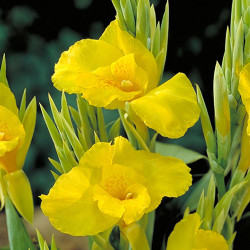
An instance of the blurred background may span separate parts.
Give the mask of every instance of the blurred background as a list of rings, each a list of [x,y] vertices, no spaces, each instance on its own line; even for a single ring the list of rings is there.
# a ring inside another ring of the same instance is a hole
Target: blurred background
[[[115,11],[111,1],[89,0],[73,0],[69,1],[47,0],[40,1],[22,0],[1,0],[0,9],[0,56],[6,53],[7,67],[7,75],[10,86],[15,95],[19,105],[24,88],[27,88],[27,100],[31,100],[33,96],[37,96],[37,101],[43,105],[48,112],[50,110],[48,102],[48,92],[52,97],[59,108],[61,93],[52,86],[51,77],[54,71],[54,66],[61,54],[77,41],[84,38],[91,38],[98,39],[106,27],[115,17]],[[193,84],[198,83],[203,93],[211,118],[213,117],[212,88],[214,66],[217,60],[221,63],[224,50],[224,44],[226,28],[230,23],[231,1],[201,0],[188,1],[178,0],[169,0],[170,6],[170,21],[168,53],[163,81],[168,80],[174,73],[185,72]],[[51,168],[48,157],[57,159],[54,148],[39,108],[35,133],[32,144],[27,157],[24,169],[30,179],[36,206],[40,203],[38,196],[42,193],[47,193],[54,181],[49,171]],[[191,128],[183,138],[176,140],[172,140],[161,138],[157,139],[179,144],[205,154],[205,145],[199,122],[195,127]],[[169,219],[172,215],[171,213],[166,217],[164,208],[157,210],[157,225],[159,238],[164,231],[171,231],[173,226],[166,228]],[[206,172],[208,168],[202,160],[192,166],[192,173],[198,174]],[[161,20],[165,5],[165,0],[154,0],[157,15],[157,19]],[[69,103],[74,106],[75,95],[67,96]],[[113,118],[117,114],[110,114]],[[107,120],[112,118],[106,117]]]

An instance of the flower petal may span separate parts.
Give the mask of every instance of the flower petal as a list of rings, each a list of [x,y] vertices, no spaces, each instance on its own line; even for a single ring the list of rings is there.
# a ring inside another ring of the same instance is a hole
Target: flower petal
[[[117,223],[119,219],[115,217],[104,214],[100,211],[96,203],[93,199],[93,189],[89,185],[89,180],[84,174],[81,167],[75,167],[68,173],[60,176],[50,191],[48,195],[41,195],[42,200],[41,207],[45,215],[48,216],[53,226],[60,231],[66,233],[76,236],[94,235],[107,229]]]
[[[30,223],[32,223],[34,214],[33,198],[32,193],[31,187],[28,179],[24,172],[22,170],[18,170],[18,171],[4,175],[3,179],[9,196],[11,200],[20,214]]]
[[[134,54],[135,58],[136,64],[140,67],[146,72],[147,72],[149,81],[147,91],[148,91],[156,87],[159,81],[159,74],[156,61],[155,61],[154,57],[150,51],[137,39],[132,36],[127,32],[123,31],[120,29],[117,21],[113,21],[106,29],[100,38],[100,40],[105,41],[113,45],[117,48],[121,49],[124,55]]]
[[[128,190],[127,188],[127,193],[132,195],[130,196],[132,197],[127,196],[129,197],[123,201],[123,205],[126,209],[123,215],[123,219],[126,224],[128,225],[141,219],[149,205],[150,205],[151,200],[148,191],[146,187],[138,183],[134,183],[133,185],[129,186]]]
[[[86,84],[88,85],[88,76],[93,71],[100,67],[104,67],[109,65],[123,55],[121,51],[115,47],[103,41],[89,39],[85,39],[77,42],[61,55],[59,62],[55,66],[55,72],[52,77],[52,81],[57,89],[65,91],[69,93],[82,93],[82,89]]]
[[[227,243],[224,237],[218,233],[210,230],[204,230],[200,229],[196,232],[195,237],[194,248],[197,249],[216,250],[218,249],[223,250],[229,250],[228,244]]]
[[[182,73],[178,73],[178,74],[160,86],[149,92],[148,94],[133,101],[130,104],[135,113],[141,118],[148,127],[152,128],[162,135],[166,137],[173,138],[178,138],[184,135],[188,128],[192,126],[196,123],[199,118],[200,110],[198,106],[195,92],[191,84],[186,75]]]
[[[238,88],[239,92],[241,95],[242,101],[246,108],[246,110],[249,116],[248,121],[247,134],[250,135],[250,63],[248,63],[248,64],[244,66],[240,73],[239,78],[239,84]]]
[[[16,100],[14,95],[8,87],[4,84],[0,82],[0,105],[4,106],[5,107],[10,110],[16,115],[18,114],[18,109],[16,104]]]
[[[170,235],[168,239],[167,246],[166,250],[173,250],[180,249],[191,250],[193,249],[194,241],[194,236],[199,227],[201,223],[200,220],[200,216],[196,213],[188,215],[186,218],[183,219],[175,225],[174,229]]]
[[[117,137],[115,140],[115,145],[114,154],[112,162],[114,164],[118,164],[128,166],[141,175],[145,178],[145,182],[143,182],[143,179],[136,181],[144,185],[145,185],[148,191],[151,200],[151,204],[146,210],[147,213],[155,209],[159,205],[161,201],[164,196],[173,197],[177,197],[183,194],[188,190],[192,183],[192,177],[190,173],[190,169],[183,161],[173,157],[166,157],[156,153],[147,152],[142,150],[135,151],[132,146],[126,139],[122,137]]]

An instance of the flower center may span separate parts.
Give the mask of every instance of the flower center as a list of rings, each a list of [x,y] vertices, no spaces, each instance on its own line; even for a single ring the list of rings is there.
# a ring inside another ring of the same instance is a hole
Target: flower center
[[[126,192],[128,185],[128,181],[122,176],[109,176],[109,177],[102,181],[102,185],[105,190],[115,198],[122,200],[129,199],[132,197],[132,193],[126,193]]]
[[[122,90],[127,91],[133,91],[134,89],[134,87],[132,83],[130,82],[132,81],[126,80],[122,80],[121,85]]]
[[[4,139],[5,133],[4,132],[0,132],[0,141],[3,141]]]

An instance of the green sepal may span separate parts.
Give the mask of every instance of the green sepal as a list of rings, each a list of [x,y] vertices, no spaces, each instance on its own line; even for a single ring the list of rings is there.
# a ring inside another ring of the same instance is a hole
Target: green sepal
[[[123,14],[124,18],[128,31],[129,31],[135,36],[136,29],[135,24],[135,19],[132,5],[130,0],[120,0],[121,9]]]
[[[93,128],[91,127],[89,119],[88,114],[87,102],[82,98],[78,95],[77,98],[77,104],[81,121],[82,129],[83,135],[84,133],[84,138],[86,142],[88,148],[90,148],[92,146],[94,139],[94,137]]]
[[[100,142],[100,140],[96,132],[94,132],[95,142],[96,143]]]
[[[61,113],[64,118],[67,122],[69,126],[73,129],[73,126],[72,121],[70,115],[68,106],[65,94],[66,93],[62,92],[61,101]]]
[[[78,138],[85,152],[90,148],[87,146],[87,145],[85,137],[83,132],[81,132],[81,130],[77,128],[77,132]]]
[[[204,191],[203,189],[197,206],[196,212],[200,215],[200,219],[202,220],[204,216],[205,200]]]
[[[19,111],[18,116],[21,122],[22,122],[26,108],[26,89],[24,89],[22,97]]]
[[[231,138],[230,111],[228,97],[226,82],[224,77],[223,72],[218,62],[217,62],[215,67],[213,84],[214,88],[214,100],[215,120],[217,136],[218,156],[218,163],[224,168],[227,164],[227,160],[230,148],[231,142]]]
[[[216,188],[214,178],[214,176],[212,175],[209,183],[205,200],[205,203],[204,216],[202,224],[202,228],[206,230],[211,229],[213,217],[213,211],[215,200],[215,194]]]
[[[228,81],[228,75],[226,78],[226,71],[229,69],[231,72],[232,64],[232,56],[231,49],[230,34],[229,29],[227,26],[226,37],[225,46],[225,50],[222,64],[222,68],[225,76],[228,89],[231,90],[231,82]],[[230,77],[231,79],[231,76]]]
[[[63,128],[62,122],[61,120],[60,113],[57,108],[51,96],[49,95],[51,94],[48,94],[50,106],[52,113],[55,123],[56,126],[58,130],[62,134],[64,129]]]
[[[103,109],[98,107],[97,110],[97,118],[98,128],[100,140],[103,142],[108,142],[108,137],[105,124],[104,118],[102,110]]]
[[[197,152],[183,147],[178,145],[172,144],[168,144],[160,142],[157,141],[155,145],[155,152],[159,153],[162,155],[167,156],[171,156],[182,160],[187,164],[192,163],[198,160],[203,159],[207,159],[207,157]]]
[[[219,220],[219,221],[216,226],[218,228],[223,228],[223,226],[225,222],[227,216],[231,205],[231,203],[234,197],[237,193],[239,191],[244,187],[247,182],[243,182],[236,185],[227,192],[224,195],[217,204],[213,212],[213,216],[215,223],[218,217],[222,217]],[[222,213],[223,210],[223,216],[221,215]]]
[[[64,142],[63,145],[63,151],[65,155],[66,158],[72,167],[74,167],[78,165],[78,164],[75,158],[74,154],[75,153],[71,151],[67,144],[67,143]]]
[[[232,67],[232,92],[236,99],[239,100],[240,96],[239,92],[238,92],[239,74],[243,66],[243,59],[244,37],[244,27],[242,19],[241,19],[237,29],[237,32],[235,37],[235,41],[233,53],[232,58],[233,56]]]
[[[150,38],[150,22],[149,24],[150,16],[150,8],[149,4],[147,0],[138,0],[137,5],[137,10],[136,29],[136,38],[140,40],[146,47],[147,45],[147,39]]]
[[[78,160],[81,158],[84,152],[83,146],[81,144],[77,137],[73,128],[72,128],[64,117],[65,116],[61,116],[62,123],[64,127],[65,132],[70,143]]]
[[[57,128],[52,120],[46,111],[40,103],[40,106],[44,120],[45,122],[55,147],[60,148],[64,147],[63,146],[62,139],[59,133]]]
[[[64,173],[65,173],[69,172],[72,168],[73,167],[70,163],[66,158],[65,153],[64,154],[63,149],[56,146],[55,147],[56,151],[60,162]]]
[[[215,137],[211,123],[205,103],[200,89],[198,85],[196,85],[197,95],[197,100],[201,111],[200,115],[202,128],[203,132],[207,147],[208,150],[213,153],[216,154],[216,141]]]
[[[50,158],[48,158],[51,163],[56,170],[62,174],[64,173],[64,171],[60,163]]]
[[[121,120],[119,117],[113,124],[110,129],[108,133],[108,139],[109,141],[113,141],[116,136],[117,138],[120,134],[121,124]]]
[[[224,209],[222,209],[215,219],[213,225],[212,230],[220,234],[223,228],[227,214],[226,215]]]
[[[77,110],[70,106],[69,105],[70,112],[72,116],[75,123],[80,130],[81,128],[81,121],[80,116]]]
[[[44,249],[45,241],[42,236],[38,229],[36,229],[36,232],[39,246],[40,250],[43,250]]]
[[[6,218],[8,234],[9,241],[9,245],[11,250],[21,250],[26,249],[35,250],[35,248],[24,226],[22,221],[9,198],[9,197],[5,196],[5,206]]]
[[[59,178],[59,175],[53,171],[51,170],[50,169],[51,174],[52,174],[55,181]]]
[[[93,129],[93,130],[97,132],[98,130],[97,119],[96,114],[97,116],[96,112],[97,114],[96,110],[97,108],[91,105],[90,106],[87,102],[88,114],[91,125]]]
[[[5,55],[4,53],[2,60],[0,74],[0,82],[4,83],[5,85],[9,87],[9,86],[6,76],[6,60]]]
[[[160,51],[160,23],[158,22],[156,27],[155,32],[153,43],[153,45],[151,51],[155,58],[157,57]]]
[[[29,104],[23,116],[22,122],[25,132],[25,139],[23,144],[22,147],[19,148],[17,158],[17,166],[20,170],[23,167],[28,150],[30,146],[31,141],[33,137],[36,121],[37,112],[37,108],[36,97],[34,97]]]
[[[159,71],[163,72],[164,70],[165,63],[167,54],[168,39],[169,25],[169,5],[168,0],[165,7],[165,11],[162,19],[160,33],[160,49],[164,51],[164,56],[162,60],[162,62],[160,66]]]
[[[121,8],[120,4],[120,0],[111,0],[115,8],[116,12],[116,18],[118,21],[119,25],[121,29],[126,31],[127,30],[125,22]]]
[[[153,46],[155,37],[156,23],[156,17],[154,5],[152,4],[150,8],[150,49],[151,53],[153,50]]]
[[[57,248],[55,240],[54,234],[52,235],[51,246],[51,250],[57,250]]]

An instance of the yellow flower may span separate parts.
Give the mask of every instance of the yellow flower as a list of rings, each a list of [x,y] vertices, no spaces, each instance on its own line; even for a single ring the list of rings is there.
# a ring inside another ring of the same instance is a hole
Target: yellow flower
[[[245,106],[246,110],[248,114],[248,119],[247,134],[250,135],[250,118],[249,120],[250,114],[250,63],[247,63],[242,69],[240,73],[239,80],[239,84],[238,89],[242,99],[242,101]]]
[[[22,170],[24,161],[30,142],[33,133],[32,126],[27,126],[27,124],[34,124],[35,119],[34,115],[31,122],[25,120],[26,128],[30,131],[26,134],[24,126],[18,118],[18,110],[15,98],[13,94],[7,86],[0,82],[0,192],[1,208],[3,208],[5,191],[11,199],[18,211],[27,221],[32,222],[33,218],[33,199],[30,184],[25,174]]]
[[[173,231],[169,236],[166,250],[196,250],[200,249],[205,250],[230,250],[227,243],[223,236],[216,232],[208,230],[199,229],[201,223],[199,214],[195,213],[189,215],[184,219],[177,223]]]
[[[68,173],[61,175],[51,189],[48,195],[41,195],[42,202],[41,207],[45,215],[48,216],[53,226],[57,229],[68,234],[81,236],[88,235],[93,235],[106,230],[116,224],[119,223],[128,225],[140,219],[143,215],[156,209],[164,196],[173,197],[177,197],[185,193],[191,185],[192,178],[189,172],[190,170],[183,161],[172,157],[164,157],[159,154],[147,152],[142,150],[137,151],[133,149],[132,145],[124,137],[116,137],[114,145],[104,142],[100,142],[92,146],[83,156],[80,161],[79,166],[75,167]]]
[[[62,54],[58,62],[55,67],[55,74],[51,77],[55,87],[69,93],[80,93],[92,105],[111,109],[124,108],[126,102],[130,102],[132,108],[135,112],[144,122],[148,126],[163,135],[172,138],[177,138],[183,136],[187,129],[195,124],[199,117],[199,110],[195,93],[189,80],[184,74],[180,73],[165,83],[158,87],[157,86],[160,76],[160,70],[158,70],[156,60],[150,51],[137,39],[119,28],[117,21],[113,21],[106,29],[99,40],[85,39],[77,42]]]

